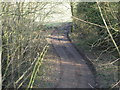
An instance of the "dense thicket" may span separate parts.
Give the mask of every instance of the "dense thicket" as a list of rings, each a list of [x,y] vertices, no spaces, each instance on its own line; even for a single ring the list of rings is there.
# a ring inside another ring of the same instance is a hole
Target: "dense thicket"
[[[45,37],[46,39],[47,32],[44,28],[43,23],[44,25],[44,21],[52,12],[53,14],[52,10],[56,4],[52,3],[45,2],[37,3],[38,2],[34,3],[16,2],[11,3],[9,2],[2,2],[1,5],[2,11],[0,12],[1,14],[2,20],[2,52],[2,69],[3,83],[3,87],[7,88],[14,87],[14,88],[27,87],[28,84],[28,88],[33,86],[31,85],[33,85],[36,72],[38,69],[41,61],[40,61],[43,56],[47,43]],[[47,7],[49,7],[50,8],[46,10]]]
[[[44,29],[44,25],[43,25],[45,20],[50,14],[55,13],[54,9],[57,4],[55,3],[42,2],[38,3],[34,3],[28,2],[30,3],[20,2],[13,3],[7,2],[1,2],[0,4],[1,8],[0,15],[2,26],[1,24],[2,36],[2,69],[3,87],[8,88],[12,87],[16,88],[25,87],[33,87],[34,80],[37,72],[41,64],[42,59],[46,51],[47,45],[46,39],[46,34],[48,34],[48,32]],[[96,60],[97,61],[103,53],[108,52],[106,53],[112,54],[112,57],[117,60],[112,60],[112,62],[109,67],[115,67],[115,69],[109,69],[112,71],[118,70],[116,68],[116,62],[118,62],[120,53],[119,51],[120,47],[120,3],[110,3],[106,2],[98,3],[98,4],[95,2],[91,3],[83,2],[85,3],[78,2],[80,3],[72,3],[74,2],[70,3],[72,12],[74,27],[73,25],[72,31],[78,39],[78,41],[80,40],[84,41],[83,45],[82,46],[88,45],[89,46],[91,50],[100,51],[100,55],[99,56]],[[114,82],[120,82],[115,77],[114,81],[112,81],[113,85],[118,85],[118,83],[113,83]],[[111,62],[111,60],[107,59],[105,60],[109,62]],[[104,63],[105,61],[101,61]],[[50,8],[48,9],[45,8]],[[107,25],[104,24],[106,23]]]
[[[96,36],[98,39],[95,39],[97,40],[93,42],[95,43],[90,43],[88,44],[92,44],[93,47],[99,46],[99,48],[107,49],[106,48],[108,47],[113,50],[114,47],[115,49],[115,47],[112,42],[111,38],[110,38],[108,33],[106,29],[106,28],[102,27],[104,28],[94,25],[92,25],[84,23],[76,19],[74,19],[74,23],[75,23],[78,31],[79,29],[84,36],[82,37],[87,38],[87,36],[86,35],[91,32],[93,33],[94,32],[93,38],[94,37]],[[100,3],[100,4],[104,17],[109,28],[111,33],[112,33],[113,37],[115,40],[119,48],[120,46],[120,35],[119,37],[120,33],[118,20],[118,3]],[[103,20],[102,19],[98,8],[96,3],[79,3],[73,7],[77,9],[74,9],[74,16],[83,20],[94,23],[94,24],[98,24],[99,25],[104,26]]]
[[[96,68],[98,69],[106,67],[107,67],[106,69],[110,68],[110,67],[114,67],[114,66],[117,61],[118,64],[120,53],[120,28],[119,24],[120,10],[119,4],[117,1],[116,3],[102,2],[98,3],[94,2],[90,3],[86,2],[81,2],[77,3],[73,3],[71,4],[73,8],[74,9],[71,9],[73,13],[73,24],[74,22],[73,29],[73,37],[76,37],[78,42],[80,43],[81,47],[88,46],[90,51],[93,50],[95,50],[92,52],[96,53],[96,57],[97,55],[97,53],[95,52],[99,51],[100,53],[97,58],[98,59],[93,60],[94,63],[94,61],[96,62],[97,60],[97,64],[94,65],[99,66],[99,65],[101,66]],[[103,57],[105,60],[100,59],[102,58],[102,57],[105,53],[109,53],[109,55],[111,54],[114,59],[111,58],[111,59]],[[114,65],[112,65],[106,64],[106,66],[102,67],[100,61],[102,60],[103,65],[105,61],[105,63],[114,62]],[[108,86],[111,85],[109,81],[107,81],[107,84]],[[117,69],[113,69],[114,72]],[[109,76],[105,76],[103,77],[107,77]],[[118,80],[114,81],[117,82],[117,81]],[[86,49],[85,47],[84,49]],[[109,65],[109,67],[107,66]],[[104,84],[104,81],[103,82]]]

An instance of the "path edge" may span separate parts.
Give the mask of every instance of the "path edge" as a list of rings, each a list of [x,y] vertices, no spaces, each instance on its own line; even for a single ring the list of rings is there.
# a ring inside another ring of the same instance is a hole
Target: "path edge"
[[[90,69],[94,77],[95,85],[94,89],[95,88],[98,88],[99,87],[96,76],[97,74],[97,72],[94,65],[93,64],[87,57],[84,50],[83,49],[79,47],[79,48],[74,44],[70,36],[69,37],[70,33],[71,32],[67,32],[67,37],[70,42],[71,42],[72,46],[76,49],[83,59],[83,61],[84,59],[86,63]]]

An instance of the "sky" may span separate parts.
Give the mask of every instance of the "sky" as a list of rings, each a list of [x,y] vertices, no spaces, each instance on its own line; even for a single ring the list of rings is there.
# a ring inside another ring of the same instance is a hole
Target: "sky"
[[[65,22],[73,20],[71,18],[72,14],[71,16],[71,11],[69,3],[61,3],[63,4],[56,5],[54,9],[53,7],[53,11],[57,13],[55,13],[51,14],[46,20],[46,22]]]

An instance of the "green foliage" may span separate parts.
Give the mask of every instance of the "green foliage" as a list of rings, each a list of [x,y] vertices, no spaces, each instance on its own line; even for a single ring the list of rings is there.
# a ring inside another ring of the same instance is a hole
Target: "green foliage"
[[[94,36],[98,36],[98,40],[96,39],[95,41],[91,42],[91,46],[94,42],[95,46],[94,44],[95,47],[103,48],[103,49],[107,48],[107,47],[112,45],[112,42],[106,30],[105,29],[105,28],[98,27],[91,25],[85,23],[78,20],[75,20],[74,18],[74,22],[76,25],[76,30],[78,30],[83,34],[84,38],[89,38],[89,35],[87,34],[92,33],[90,34],[95,33],[96,35]],[[100,25],[104,26],[103,20],[102,19],[98,8],[96,3],[94,2],[90,3],[84,2],[83,3],[79,3],[75,4],[74,12],[74,16],[83,20]],[[118,22],[116,16],[117,18],[117,14],[116,12],[118,11],[113,11],[117,9],[115,8],[118,8],[118,3],[101,3],[100,6],[101,4],[102,11],[106,20],[106,22],[110,28],[112,34],[113,32],[113,34],[114,39],[118,42],[117,43],[120,41],[118,39],[120,34],[119,34],[120,32],[118,31],[119,29]],[[118,45],[119,47],[119,44],[117,44]],[[105,42],[102,42],[103,41]]]
[[[115,78],[111,78],[112,76],[109,72],[108,68],[115,67],[118,67],[116,66],[118,65],[107,64],[114,59],[112,59],[106,58],[101,56],[106,54],[104,53],[106,53],[111,56],[115,57],[115,59],[119,58],[119,56],[115,45],[114,44],[112,39],[111,38],[109,33],[108,33],[106,28],[102,28],[91,24],[85,23],[84,21],[99,25],[104,26],[105,26],[98,7],[96,2],[90,2],[92,3],[84,2],[80,2],[73,5],[73,7],[75,7],[73,11],[74,13],[74,17],[75,17],[79,18],[77,19],[74,18],[73,21],[75,24],[75,28],[72,34],[71,34],[74,39],[75,43],[77,43],[77,45],[83,48],[87,52],[89,52],[95,55],[95,56],[90,55],[93,57],[98,56],[95,58],[97,58],[95,62],[94,60],[96,59],[90,59],[95,65],[96,69],[98,69],[97,73],[101,73],[100,69],[102,68],[97,66],[101,66],[101,63],[108,63],[105,65],[109,65],[110,66],[106,68],[104,73],[101,74],[105,74],[105,72],[108,72],[105,76],[104,78],[98,75],[100,82],[101,80],[105,81],[103,82],[108,84],[103,85],[102,83],[102,87],[106,86],[108,87],[112,87],[109,85],[111,85],[116,82],[117,82],[118,79],[119,78],[116,76],[113,77],[117,78],[117,79],[113,80]],[[120,27],[118,19],[119,21],[120,12],[118,8],[119,8],[119,3],[115,2],[110,3],[108,2],[100,2],[100,6],[102,11],[103,17],[105,18],[105,22],[106,22],[112,36],[114,40],[117,45],[117,46],[120,50]],[[114,71],[114,68],[110,69],[117,75],[118,75],[117,70],[117,68]],[[99,52],[99,55],[96,54],[96,52]],[[108,79],[104,80],[102,79],[106,78]],[[100,61],[100,57],[102,58]],[[110,79],[110,81],[107,80]]]
[[[79,16],[77,17],[81,16],[80,17],[83,16],[82,19],[86,20],[90,22],[92,22],[98,24],[103,25],[103,21],[102,20],[98,9],[95,9],[96,5],[96,3],[78,3],[77,8],[76,16]],[[93,19],[93,17],[94,17],[94,18]]]

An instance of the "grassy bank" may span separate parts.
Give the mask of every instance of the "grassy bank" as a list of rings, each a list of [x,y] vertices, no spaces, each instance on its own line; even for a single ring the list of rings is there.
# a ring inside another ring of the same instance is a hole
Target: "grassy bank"
[[[70,38],[71,38],[73,43],[79,48],[83,49],[85,54],[86,54],[87,57],[93,64],[94,65],[97,72],[96,77],[96,81],[98,82],[99,86],[99,88],[108,88],[115,84],[116,81],[117,83],[118,77],[118,71],[117,62],[111,62],[117,59],[114,55],[116,54],[108,52],[106,52],[98,49],[94,49],[88,44],[92,41],[98,37],[95,37],[95,35],[89,35],[88,38],[82,38],[79,31],[76,31],[70,34]]]

